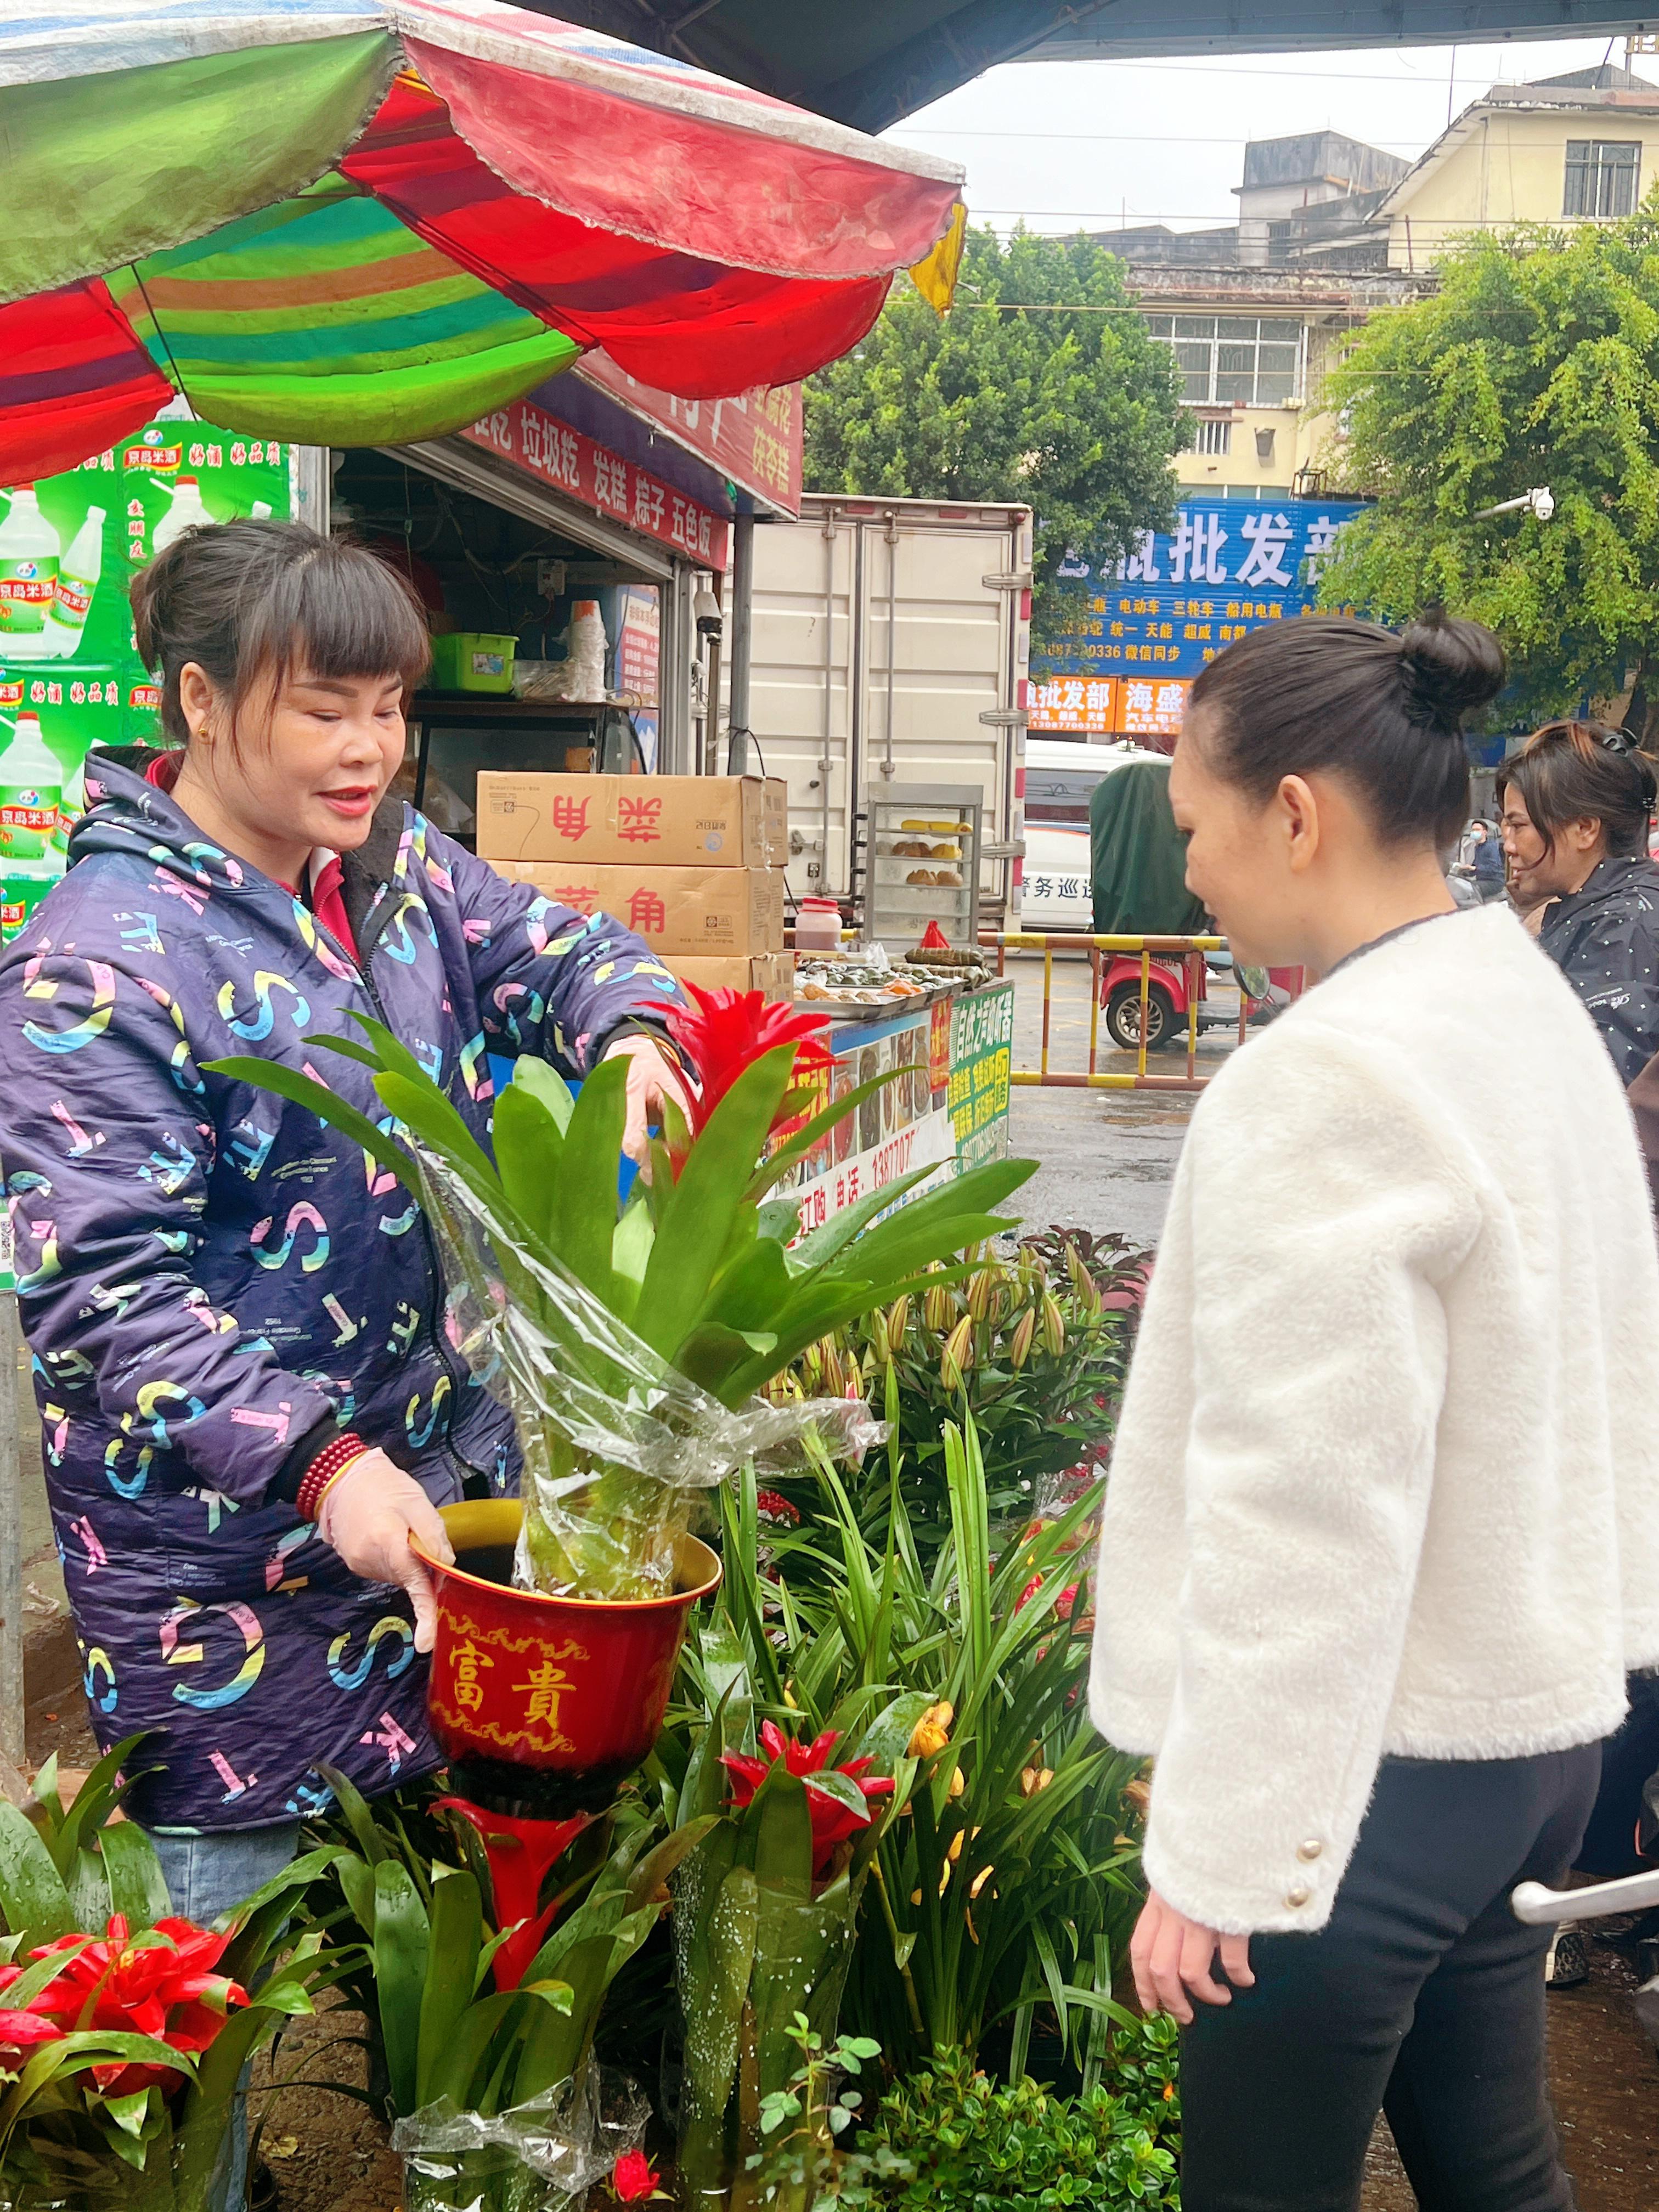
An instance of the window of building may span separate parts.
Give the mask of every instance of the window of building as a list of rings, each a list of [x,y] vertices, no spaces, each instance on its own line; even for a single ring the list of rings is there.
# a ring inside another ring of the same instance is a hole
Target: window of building
[[[1639,142],[1568,141],[1566,144],[1563,216],[1570,219],[1629,216],[1636,209],[1641,147]]]
[[[1275,406],[1299,396],[1302,358],[1302,325],[1293,319],[1171,313],[1149,315],[1146,319],[1152,335],[1172,345],[1188,404],[1228,403]]]
[[[1232,424],[1230,418],[1200,419],[1195,427],[1193,449],[1200,455],[1224,456],[1230,453]]]

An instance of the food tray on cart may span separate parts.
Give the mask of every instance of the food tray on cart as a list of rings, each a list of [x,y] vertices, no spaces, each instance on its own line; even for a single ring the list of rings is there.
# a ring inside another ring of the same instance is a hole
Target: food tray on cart
[[[923,1007],[983,980],[983,972],[971,968],[920,966],[910,962],[897,969],[882,962],[844,955],[797,956],[794,993],[796,1002],[830,1018],[869,1018],[872,1010],[899,1010],[908,1006]]]

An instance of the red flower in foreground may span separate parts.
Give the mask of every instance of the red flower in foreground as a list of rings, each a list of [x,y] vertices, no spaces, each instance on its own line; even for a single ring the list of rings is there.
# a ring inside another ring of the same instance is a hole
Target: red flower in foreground
[[[875,1803],[892,1793],[895,1784],[890,1778],[863,1778],[872,1761],[867,1756],[831,1767],[830,1755],[840,1736],[828,1731],[807,1744],[785,1738],[773,1722],[763,1723],[760,1736],[764,1759],[728,1753],[721,1759],[732,1777],[732,1801],[740,1809],[750,1803],[774,1764],[781,1759],[787,1771],[805,1783],[811,1827],[814,1881],[823,1879],[838,1846],[869,1823]],[[822,1787],[814,1778],[828,1771],[841,1775],[854,1784],[866,1802],[861,1812]]]
[[[22,2011],[0,2012],[0,2065],[9,2064],[8,2052],[76,2030],[133,2033],[161,2039],[184,2053],[206,2050],[223,2026],[230,2007],[249,2002],[241,1986],[215,1971],[231,1939],[177,1917],[166,1918],[134,1937],[124,1916],[111,1917],[104,1938],[88,1942],[80,1936],[64,1936],[31,1953],[37,1962],[63,1953],[65,1962]],[[113,2063],[92,2069],[99,2088],[106,2094],[131,2094],[155,2082],[170,2083],[177,2078],[173,2069]],[[23,1970],[15,1966],[0,1968],[0,1994],[16,1982]],[[32,2035],[21,2024],[33,2020],[38,2026]]]
[[[671,1010],[666,1016],[669,1032],[699,1080],[700,1091],[691,1097],[689,1126],[693,1139],[700,1134],[720,1103],[747,1068],[770,1050],[792,1042],[798,1047],[794,1070],[798,1078],[830,1063],[830,1056],[822,1040],[823,1018],[796,1012],[787,1005],[768,1002],[763,991],[739,993],[726,988],[708,992],[690,982],[682,986],[694,1004],[692,1011]]]
[[[638,2148],[628,2150],[617,2159],[612,2173],[612,2185],[617,2198],[625,2203],[647,2198],[657,2188],[660,2177],[651,2166],[645,2153]]]
[[[781,1492],[769,1489],[762,1489],[757,1492],[757,1507],[759,1518],[797,1527],[802,1519],[799,1509]]]
[[[52,2021],[31,2011],[0,2009],[0,2075],[20,2072],[34,2046],[47,2041],[61,2039],[65,2031]]]

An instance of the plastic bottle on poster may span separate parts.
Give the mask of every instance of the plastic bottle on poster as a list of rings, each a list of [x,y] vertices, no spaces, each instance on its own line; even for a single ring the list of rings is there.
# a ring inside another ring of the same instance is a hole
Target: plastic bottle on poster
[[[19,933],[37,907],[63,875],[62,864],[50,860],[31,861],[6,859],[0,860],[0,942],[9,941]]]
[[[70,835],[75,823],[85,810],[84,764],[68,771],[62,783],[55,824],[49,842],[48,856],[61,866],[66,865]]]
[[[46,649],[48,657],[64,658],[74,654],[83,642],[87,617],[101,575],[106,509],[92,506],[59,562],[54,584],[53,598],[44,625]]]
[[[47,642],[46,625],[52,606],[62,549],[58,532],[40,512],[33,485],[17,486],[0,530],[0,644],[9,659],[40,659],[54,650]]]
[[[44,742],[39,715],[29,711],[16,715],[12,738],[0,754],[0,864],[42,859],[56,827],[62,795],[63,769],[57,757]]]
[[[181,476],[172,491],[172,505],[152,532],[152,551],[158,555],[190,528],[210,525],[214,519],[204,503],[198,478],[192,475]]]

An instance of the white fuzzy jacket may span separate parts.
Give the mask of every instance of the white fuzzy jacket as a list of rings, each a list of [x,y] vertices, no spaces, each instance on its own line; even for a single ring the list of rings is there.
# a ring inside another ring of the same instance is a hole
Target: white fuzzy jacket
[[[1647,1186],[1622,1090],[1597,1031],[1566,981],[1504,906],[1426,921],[1342,966],[1228,1063],[1198,1104],[1180,1163],[1112,1460],[1097,1577],[1091,1710],[1114,1745],[1157,1757],[1144,1858],[1149,1880],[1181,1911],[1224,1931],[1315,1930],[1327,1920],[1383,1755],[1486,1760],[1578,1746],[1614,1729],[1626,1709],[1626,1670],[1659,1666],[1659,1273]]]

